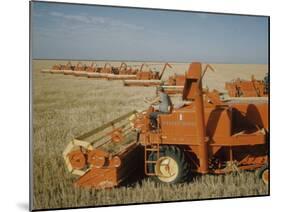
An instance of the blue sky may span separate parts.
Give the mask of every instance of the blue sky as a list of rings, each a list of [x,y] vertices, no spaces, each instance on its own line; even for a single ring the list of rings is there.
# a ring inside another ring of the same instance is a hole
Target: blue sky
[[[43,59],[64,59],[129,60],[170,61],[188,62],[195,61],[225,63],[268,63],[268,19],[264,17],[225,15],[214,14],[152,10],[120,8],[84,5],[33,2],[32,7],[32,57]]]

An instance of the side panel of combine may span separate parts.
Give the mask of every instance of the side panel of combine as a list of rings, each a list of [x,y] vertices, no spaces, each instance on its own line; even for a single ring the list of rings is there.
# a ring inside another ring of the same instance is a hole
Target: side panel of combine
[[[208,141],[208,156],[211,163],[209,172],[214,173],[223,173],[233,171],[233,168],[245,169],[249,170],[258,168],[267,162],[267,146],[268,116],[268,105],[266,99],[254,99],[249,101],[249,99],[238,99],[217,107],[205,107],[204,114],[205,118],[206,134]],[[177,110],[170,114],[164,114],[159,116],[161,131],[161,144],[185,145],[186,153],[197,156],[191,160],[197,168],[197,172],[201,172],[199,163],[200,157],[199,150],[200,146],[198,145],[196,131],[196,120],[193,105],[187,105],[182,108]]]
[[[173,113],[165,115],[160,115],[160,123],[163,136],[162,135],[162,140],[163,144],[167,143],[168,144],[180,144],[197,145],[196,128],[196,122],[194,110],[190,106],[186,106],[186,108],[183,108]],[[227,137],[231,136],[231,125],[232,121],[230,111],[224,108],[212,109],[214,108],[205,108],[205,117],[206,135],[211,138],[218,137]]]

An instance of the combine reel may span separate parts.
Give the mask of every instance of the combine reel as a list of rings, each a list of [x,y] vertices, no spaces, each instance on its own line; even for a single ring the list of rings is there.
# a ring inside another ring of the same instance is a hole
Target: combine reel
[[[137,138],[133,123],[136,117],[136,110],[129,113],[106,124],[76,138],[68,144],[63,153],[63,157],[67,166],[68,171],[73,174],[80,176],[76,182],[75,185],[79,186],[103,188],[116,186],[127,177],[128,177],[130,173],[138,168],[136,165],[141,158],[139,154],[141,152],[141,148],[137,141]]]

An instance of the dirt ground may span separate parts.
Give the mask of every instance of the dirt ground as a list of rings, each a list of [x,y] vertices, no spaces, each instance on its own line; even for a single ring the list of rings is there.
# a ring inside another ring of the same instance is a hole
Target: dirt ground
[[[177,185],[160,185],[155,183],[148,178],[142,178],[132,184],[112,189],[101,190],[77,188],[73,186],[74,177],[67,171],[62,156],[62,152],[69,141],[73,138],[130,111],[137,109],[141,110],[147,108],[147,104],[143,101],[144,97],[155,97],[155,87],[124,87],[122,81],[109,81],[70,76],[40,73],[40,69],[46,69],[57,63],[67,63],[63,61],[34,60],[32,64],[33,71],[32,75],[33,93],[32,101],[33,143],[33,209],[90,206],[136,203],[145,202],[156,202],[178,200],[185,200],[258,195],[268,194],[268,188],[256,176],[254,172],[244,172],[217,176],[213,175],[197,176],[191,182]],[[212,64],[216,71],[206,73],[203,82],[204,87],[224,91],[224,83],[238,77],[242,79],[249,79],[253,73],[257,79],[263,79],[267,71],[267,65],[243,64]],[[188,69],[188,63],[170,63],[174,67],[165,72],[164,79],[175,73],[182,74]],[[164,64],[154,63],[150,67],[160,70]],[[127,62],[133,65],[141,64],[141,62]],[[109,62],[113,65],[119,65],[121,62]],[[102,66],[105,62],[99,60],[98,64]],[[71,63],[76,64],[77,60]]]

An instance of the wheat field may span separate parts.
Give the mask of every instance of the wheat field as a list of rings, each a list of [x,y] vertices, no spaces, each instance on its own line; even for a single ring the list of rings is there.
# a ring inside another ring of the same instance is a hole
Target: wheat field
[[[123,87],[122,81],[109,81],[70,76],[40,73],[40,69],[49,68],[56,63],[63,63],[67,61],[55,61],[33,60],[32,65],[32,96],[32,112],[33,132],[32,137],[33,143],[32,147],[33,203],[32,209],[78,207],[136,203],[183,200],[260,195],[268,195],[269,189],[256,176],[255,172],[242,172],[223,175],[215,175],[195,176],[191,182],[177,185],[169,185],[157,184],[148,178],[142,176],[138,179],[117,188],[100,190],[80,188],[76,188],[72,185],[75,179],[66,169],[62,155],[64,148],[71,139],[132,110],[139,109],[144,109],[149,106],[143,101],[144,97],[155,97],[155,88],[131,87]],[[222,91],[224,87],[224,82],[238,77],[246,79],[250,79],[251,74],[255,74],[257,79],[262,79],[267,71],[267,65],[214,64],[215,72],[208,72],[203,80],[204,85]],[[164,79],[174,73],[185,73],[188,64],[173,64],[173,69],[165,72]],[[155,69],[162,68],[156,64]]]

